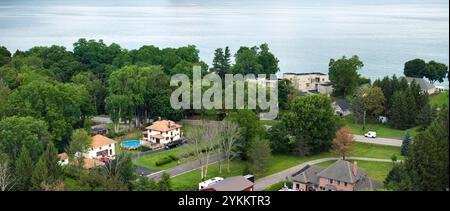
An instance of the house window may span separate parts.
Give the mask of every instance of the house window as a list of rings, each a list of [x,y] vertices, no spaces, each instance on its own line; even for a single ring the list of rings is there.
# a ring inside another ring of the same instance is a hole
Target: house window
[[[347,186],[347,182],[344,182],[344,186],[346,187]]]
[[[337,184],[340,185],[340,181],[337,181]]]
[[[300,189],[300,186],[297,182],[296,187],[296,189]]]
[[[109,147],[111,147],[111,144],[109,144]]]
[[[309,87],[310,85],[310,83],[306,83],[306,86]]]
[[[102,150],[102,147],[99,147],[99,150]]]
[[[333,179],[329,179],[329,183],[332,184],[333,184]]]

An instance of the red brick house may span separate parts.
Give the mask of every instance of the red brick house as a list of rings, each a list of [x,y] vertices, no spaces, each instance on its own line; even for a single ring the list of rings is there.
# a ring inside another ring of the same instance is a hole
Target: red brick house
[[[382,188],[382,185],[375,181],[369,178],[367,173],[358,168],[357,163],[351,164],[353,163],[343,160],[338,160],[333,164],[326,168],[322,167],[308,165],[291,176],[290,180],[292,181],[294,190],[303,191],[347,191],[372,190]]]

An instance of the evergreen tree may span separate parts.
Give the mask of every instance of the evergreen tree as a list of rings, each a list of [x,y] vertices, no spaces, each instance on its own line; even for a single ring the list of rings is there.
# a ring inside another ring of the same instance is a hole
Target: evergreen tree
[[[405,94],[405,100],[407,110],[406,113],[401,114],[404,115],[406,117],[405,128],[402,129],[407,129],[415,126],[416,124],[416,117],[418,112],[417,108],[414,94],[412,93],[412,89],[410,88],[408,88]]]
[[[402,142],[401,149],[401,155],[403,156],[407,156],[408,154],[409,147],[411,142],[411,137],[409,132],[408,130],[404,137]]]
[[[171,179],[169,174],[165,173],[163,173],[161,179],[158,183],[159,187],[159,190],[157,191],[171,191],[172,189]]]
[[[49,175],[48,171],[44,157],[40,157],[33,171],[31,181],[33,190],[43,190],[45,185],[48,184],[49,180]]]
[[[31,184],[31,178],[33,171],[33,163],[28,150],[25,146],[22,146],[22,148],[19,154],[18,158],[15,163],[15,175],[17,184],[16,184],[15,188],[16,190],[25,191],[30,189],[32,185]]]
[[[46,149],[39,159],[33,172],[32,177],[32,185],[35,190],[43,190],[58,185],[61,179],[62,173],[60,165],[58,163],[59,159],[58,158],[58,154],[54,145],[52,142],[49,142]]]
[[[271,150],[269,141],[257,137],[250,142],[250,146],[247,152],[247,157],[249,158],[249,162],[248,163],[250,172],[256,174],[264,172],[268,169],[271,163]]]
[[[390,120],[389,122],[393,128],[400,129],[407,129],[407,117],[408,107],[406,104],[406,97],[404,93],[402,92],[396,92],[393,96],[393,102],[392,107],[389,112],[389,116]]]

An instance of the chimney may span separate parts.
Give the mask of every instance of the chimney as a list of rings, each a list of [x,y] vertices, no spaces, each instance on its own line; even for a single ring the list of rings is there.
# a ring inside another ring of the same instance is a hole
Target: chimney
[[[354,161],[353,172],[354,176],[356,177],[358,173],[358,168],[357,163],[358,162]]]

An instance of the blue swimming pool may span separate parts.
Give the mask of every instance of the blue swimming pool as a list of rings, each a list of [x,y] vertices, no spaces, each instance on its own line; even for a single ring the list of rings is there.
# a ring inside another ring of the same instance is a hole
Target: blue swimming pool
[[[135,148],[140,146],[141,144],[142,143],[138,140],[132,140],[128,141],[125,141],[121,143],[121,146],[125,148]]]

